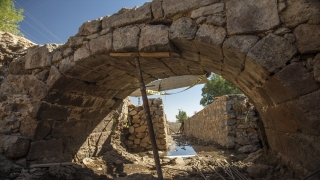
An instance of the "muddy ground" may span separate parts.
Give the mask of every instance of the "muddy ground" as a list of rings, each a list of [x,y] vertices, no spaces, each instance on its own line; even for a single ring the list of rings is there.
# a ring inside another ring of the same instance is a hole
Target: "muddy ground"
[[[226,149],[216,144],[190,138],[180,135],[173,136],[177,144],[184,145],[186,142],[198,151],[198,156],[182,159],[183,158],[171,159],[165,157],[166,152],[160,152],[162,170],[164,179],[171,180],[171,179],[178,180],[227,179],[225,180],[233,179],[272,180],[276,179],[291,180],[297,179],[287,168],[278,162],[263,155],[263,151],[259,150],[251,154],[244,154],[231,150]],[[76,162],[73,166],[53,166],[45,168],[22,169],[20,173],[12,173],[8,179],[68,179],[91,180],[107,180],[111,179],[124,180],[130,179],[135,180],[146,180],[157,179],[157,172],[154,163],[152,152],[144,152],[133,154],[129,153],[121,145],[119,139],[121,133],[116,133],[111,143],[113,150],[106,152],[103,156],[87,158],[80,162]]]

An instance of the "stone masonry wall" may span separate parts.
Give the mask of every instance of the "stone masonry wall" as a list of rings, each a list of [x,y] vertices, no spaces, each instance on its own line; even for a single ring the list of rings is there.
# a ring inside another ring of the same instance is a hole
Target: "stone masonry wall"
[[[127,135],[127,139],[124,144],[131,150],[135,152],[139,152],[144,150],[148,150],[152,149],[151,141],[149,136],[149,132],[147,123],[146,116],[143,106],[139,106],[129,105],[129,134]],[[158,98],[156,99],[149,99],[148,101],[152,118],[153,127],[155,132],[157,146],[159,150],[167,150],[167,135],[168,137],[167,128],[167,121],[164,114],[163,107],[162,99]]]
[[[247,98],[243,95],[225,95],[215,101],[196,114],[185,121],[184,128],[184,133],[188,136],[192,136],[200,139],[213,141],[219,144],[228,148],[233,148],[238,149],[245,146],[247,148],[242,148],[246,153],[248,148],[248,151],[252,151],[256,149],[260,146],[260,142],[257,131],[257,121],[259,118],[257,114],[253,105],[249,103]]]

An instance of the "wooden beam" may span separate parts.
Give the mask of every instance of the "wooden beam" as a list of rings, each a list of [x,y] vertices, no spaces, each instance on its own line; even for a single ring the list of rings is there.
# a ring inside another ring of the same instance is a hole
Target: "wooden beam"
[[[110,56],[115,57],[138,57],[136,56],[143,57],[153,57],[157,58],[158,56],[158,58],[165,57],[176,57],[180,54],[178,54],[174,52],[121,52],[117,53],[110,53]]]
[[[141,52],[139,53],[140,57],[170,57],[170,52]]]

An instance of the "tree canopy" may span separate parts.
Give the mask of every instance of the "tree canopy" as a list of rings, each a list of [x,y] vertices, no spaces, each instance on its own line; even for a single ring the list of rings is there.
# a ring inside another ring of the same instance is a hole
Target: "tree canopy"
[[[186,113],[186,112],[180,109],[179,108],[179,112],[177,116],[176,114],[176,122],[181,123],[185,121],[185,120],[189,118]]]
[[[209,80],[209,81],[202,89],[202,97],[200,101],[200,104],[204,106],[205,106],[212,103],[215,99],[215,97],[224,95],[229,94],[243,94],[242,92],[231,83],[220,76],[215,74],[212,74],[212,75]]]
[[[14,4],[13,0],[0,0],[0,31],[9,32],[16,35],[21,35],[19,28],[18,30],[19,26],[18,23],[22,21],[24,18],[23,14],[22,16],[23,10],[24,9],[16,9]]]

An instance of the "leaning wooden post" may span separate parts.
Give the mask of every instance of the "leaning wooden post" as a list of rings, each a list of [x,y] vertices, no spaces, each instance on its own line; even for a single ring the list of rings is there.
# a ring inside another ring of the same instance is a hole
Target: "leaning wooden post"
[[[150,112],[146,90],[145,84],[143,78],[140,64],[139,57],[135,57],[135,61],[138,72],[140,84],[140,89],[143,101],[144,108],[146,115],[150,137],[152,145],[153,153],[156,167],[159,180],[163,180],[163,178],[161,166],[159,157],[158,150],[156,142],[154,130]]]

